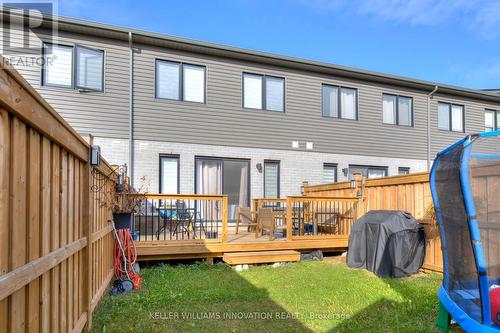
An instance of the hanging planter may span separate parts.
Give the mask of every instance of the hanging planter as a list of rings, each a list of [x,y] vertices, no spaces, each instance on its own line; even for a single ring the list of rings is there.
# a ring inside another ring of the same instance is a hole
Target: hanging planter
[[[113,220],[115,224],[116,229],[131,229],[132,225],[133,213],[129,212],[125,213],[113,213]]]

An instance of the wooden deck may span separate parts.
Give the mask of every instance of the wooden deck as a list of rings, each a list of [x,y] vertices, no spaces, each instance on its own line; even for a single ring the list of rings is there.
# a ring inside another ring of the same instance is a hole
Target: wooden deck
[[[347,250],[350,227],[356,218],[358,197],[289,197],[285,199],[255,199],[252,206],[254,214],[261,208],[271,208],[275,213],[275,224],[282,226],[275,231],[272,241],[267,233],[257,237],[255,231],[242,226],[236,234],[236,223],[229,220],[227,196],[221,195],[180,195],[148,194],[144,212],[140,215],[136,215],[134,227],[138,232],[138,239],[136,245],[139,260],[209,258],[219,257],[236,252],[283,251],[302,251],[321,250],[330,252]]]
[[[225,253],[240,252],[270,251],[293,250],[304,252],[318,249],[326,252],[341,251],[346,251],[348,244],[348,236],[342,235],[317,238],[307,238],[290,240],[286,238],[280,238],[270,241],[267,236],[256,238],[254,233],[241,233],[237,235],[233,234],[228,236],[228,242],[219,242],[215,240],[192,240],[166,241],[162,240],[150,241],[140,241],[136,242],[137,251],[139,260],[175,259],[206,258],[222,258]]]

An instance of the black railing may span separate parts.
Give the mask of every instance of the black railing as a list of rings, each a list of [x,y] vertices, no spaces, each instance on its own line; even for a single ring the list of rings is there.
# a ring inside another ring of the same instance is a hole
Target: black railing
[[[143,203],[139,213],[135,214],[134,219],[134,227],[133,229],[135,238],[140,241],[157,240],[191,240],[222,239],[225,228],[222,226],[225,222],[227,227],[227,210],[223,196],[185,195],[164,195],[146,195],[146,199]]]

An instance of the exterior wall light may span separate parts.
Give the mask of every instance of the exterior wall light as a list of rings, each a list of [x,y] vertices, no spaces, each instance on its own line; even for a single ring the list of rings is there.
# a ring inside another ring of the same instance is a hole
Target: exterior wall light
[[[91,166],[98,167],[100,164],[101,158],[101,154],[100,147],[96,145],[91,145],[90,148],[89,154],[89,158]]]

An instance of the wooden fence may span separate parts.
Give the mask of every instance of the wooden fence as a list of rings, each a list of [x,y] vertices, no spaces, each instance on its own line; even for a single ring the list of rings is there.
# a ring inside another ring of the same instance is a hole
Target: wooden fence
[[[0,332],[69,332],[79,332],[90,325],[92,312],[112,277],[112,235],[108,221],[110,217],[109,207],[94,204],[102,193],[92,190],[94,182],[99,182],[99,186],[112,187],[116,177],[111,167],[103,161],[98,169],[91,169],[88,161],[89,144],[81,137],[46,103],[24,79],[0,58],[0,267]]]
[[[430,190],[428,173],[417,173],[408,175],[388,177],[376,179],[368,179],[363,182],[358,179],[353,189],[351,182],[343,182],[328,184],[311,186],[304,182],[304,195],[309,196],[361,196],[361,201],[358,207],[358,216],[364,215],[367,211],[372,210],[384,209],[389,210],[402,210],[410,212],[417,220],[424,225],[427,241],[427,245],[423,268],[429,270],[438,271],[442,272],[443,268],[443,264],[441,250],[441,244],[438,229],[435,221],[433,217],[433,203]]]

